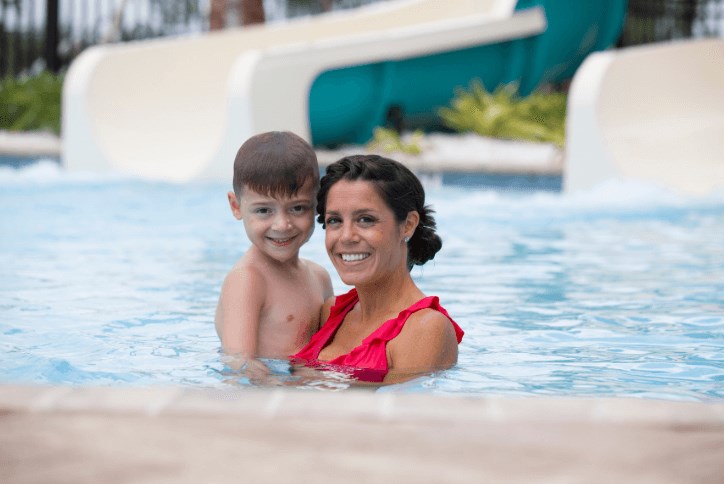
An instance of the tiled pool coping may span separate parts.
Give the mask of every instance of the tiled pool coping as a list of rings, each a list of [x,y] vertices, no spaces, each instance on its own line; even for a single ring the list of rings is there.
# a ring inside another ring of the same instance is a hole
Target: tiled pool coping
[[[84,387],[0,385],[0,482],[411,482],[543,482],[720,482],[724,472],[724,403],[696,403],[632,399],[609,399],[466,397],[360,391],[329,392],[286,389],[245,389],[209,390],[180,387]]]

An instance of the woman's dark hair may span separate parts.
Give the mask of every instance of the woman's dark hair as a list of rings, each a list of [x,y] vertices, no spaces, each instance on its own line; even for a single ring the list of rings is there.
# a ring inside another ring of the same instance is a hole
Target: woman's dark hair
[[[430,207],[425,205],[425,194],[421,182],[407,167],[396,161],[376,155],[354,155],[345,157],[327,166],[326,172],[320,181],[320,189],[317,196],[317,204],[318,222],[324,226],[327,196],[331,187],[340,180],[359,180],[368,181],[374,185],[382,199],[393,212],[398,223],[405,221],[409,212],[418,211],[420,221],[408,244],[408,268],[410,269],[415,265],[422,265],[433,258],[442,246],[442,241],[436,232],[436,223],[432,215],[434,212]]]

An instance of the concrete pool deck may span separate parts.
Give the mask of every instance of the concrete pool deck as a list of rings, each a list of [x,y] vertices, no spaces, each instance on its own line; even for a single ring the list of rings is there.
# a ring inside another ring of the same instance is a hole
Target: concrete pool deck
[[[47,132],[13,132],[0,130],[0,156],[6,156],[43,157],[49,157],[59,159],[61,154],[62,146],[61,138],[54,134]]]
[[[417,143],[423,151],[418,155],[396,152],[387,153],[380,151],[374,152],[402,162],[413,170],[423,174],[444,172],[451,173],[505,174],[516,175],[561,175],[563,170],[563,152],[552,144],[487,138],[472,134],[454,134],[432,133],[424,137]],[[51,133],[40,132],[18,133],[0,130],[0,156],[61,159],[62,145],[61,138]],[[363,146],[344,146],[337,149],[316,149],[320,166],[324,167],[344,156],[372,152]],[[409,141],[412,136],[408,134],[403,138]],[[230,170],[234,160],[230,160],[229,164]]]
[[[325,166],[344,156],[373,152],[397,160],[420,173],[463,173],[545,175],[561,175],[563,170],[563,152],[553,144],[489,138],[470,133],[460,134],[430,133],[421,138],[416,144],[422,150],[421,154],[410,154],[398,151],[388,153],[377,150],[372,151],[363,146],[345,146],[332,150],[317,149],[317,154],[320,166]],[[402,137],[408,142],[412,142],[413,135],[408,134]]]
[[[215,390],[184,387],[85,387],[0,385],[0,483],[64,482],[73,483],[322,482],[413,482],[417,483],[542,482],[721,482],[724,475],[724,404],[631,399],[608,399],[467,397],[358,391],[329,392],[287,389],[242,389]]]

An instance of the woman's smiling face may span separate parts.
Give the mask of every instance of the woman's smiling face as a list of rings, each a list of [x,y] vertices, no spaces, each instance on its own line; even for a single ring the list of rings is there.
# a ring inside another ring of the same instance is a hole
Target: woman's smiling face
[[[325,243],[327,252],[344,284],[357,286],[374,284],[384,278],[401,270],[407,271],[406,264],[407,252],[404,240],[405,225],[397,221],[392,210],[388,207],[371,182],[359,180],[354,181],[340,180],[331,187],[327,195],[325,215]]]

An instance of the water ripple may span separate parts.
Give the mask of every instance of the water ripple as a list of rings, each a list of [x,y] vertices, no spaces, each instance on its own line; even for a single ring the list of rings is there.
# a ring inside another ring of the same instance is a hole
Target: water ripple
[[[390,387],[386,391],[479,395],[618,396],[683,400],[724,399],[724,198],[687,199],[647,188],[607,186],[586,195],[569,196],[553,193],[504,193],[444,188],[429,191],[444,245],[433,261],[411,272],[424,292],[436,295],[466,332],[457,365],[449,370]],[[242,227],[229,215],[225,196],[227,184],[162,184],[115,178],[71,177],[61,172],[31,180],[5,172],[1,178],[0,273],[0,373],[3,381],[114,385],[176,384],[213,387],[250,384],[225,373],[213,324],[214,307],[224,273],[248,246]],[[318,228],[301,254],[322,264],[332,275],[335,293],[349,289],[335,275],[323,246],[324,232]],[[318,382],[313,388],[341,389],[346,382]]]

